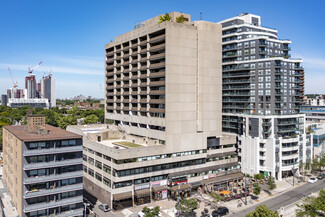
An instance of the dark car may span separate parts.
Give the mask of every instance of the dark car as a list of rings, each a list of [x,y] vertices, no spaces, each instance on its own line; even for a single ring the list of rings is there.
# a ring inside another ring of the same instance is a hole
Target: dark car
[[[322,173],[318,175],[317,178],[317,179],[321,180],[321,179],[325,178],[325,173]]]
[[[226,207],[219,207],[218,209],[213,211],[211,215],[213,216],[211,217],[217,217],[227,215],[229,213],[229,209]]]
[[[105,212],[111,211],[110,210],[110,209],[108,205],[106,204],[101,204],[97,207],[100,209]]]

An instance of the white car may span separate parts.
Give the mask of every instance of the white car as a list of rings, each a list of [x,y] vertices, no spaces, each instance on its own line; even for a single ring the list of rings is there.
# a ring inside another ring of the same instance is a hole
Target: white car
[[[318,179],[316,178],[310,178],[308,181],[308,183],[314,183],[318,181]]]

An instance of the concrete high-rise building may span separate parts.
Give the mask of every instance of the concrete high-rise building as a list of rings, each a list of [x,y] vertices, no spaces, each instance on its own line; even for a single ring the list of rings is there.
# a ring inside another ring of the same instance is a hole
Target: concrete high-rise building
[[[36,98],[36,92],[37,94],[36,87],[36,79],[34,74],[32,74],[30,75],[25,77],[25,87],[27,90],[27,98],[29,99]]]
[[[221,126],[222,107],[221,48],[221,25],[204,21],[191,21],[190,15],[176,12],[171,12],[171,21],[158,23],[159,16],[155,17],[144,22],[132,31],[116,37],[114,41],[105,45],[106,57],[106,96],[105,117],[112,125],[67,127],[67,130],[84,135],[84,186],[86,191],[97,197],[99,201],[109,204],[115,210],[135,204],[139,205],[154,200],[166,199],[168,195],[175,198],[180,183],[180,190],[182,195],[188,195],[192,191],[218,189],[227,189],[229,181],[236,181],[242,179],[235,149],[236,137],[222,133]],[[176,18],[183,16],[184,23],[177,23]]]
[[[239,160],[244,173],[254,174],[262,172],[280,179],[284,176],[292,174],[293,166],[297,172],[300,161],[304,162],[312,157],[310,143],[306,144],[306,137],[304,128],[305,122],[304,115],[299,113],[304,93],[304,72],[301,59],[292,59],[289,53],[291,41],[278,39],[277,30],[261,26],[261,17],[251,14],[244,13],[235,17],[219,22],[222,26],[223,90],[223,131],[238,134],[238,142]]]
[[[56,105],[56,83],[55,78],[54,78],[51,76],[45,76],[47,77],[43,77],[40,84],[40,97],[42,98],[46,98],[49,100],[50,106],[51,107],[55,107]]]
[[[15,206],[20,217],[45,216],[83,216],[82,151],[82,137],[76,134],[51,126],[45,124],[45,116],[28,114],[26,126],[19,125],[3,127],[3,180]]]

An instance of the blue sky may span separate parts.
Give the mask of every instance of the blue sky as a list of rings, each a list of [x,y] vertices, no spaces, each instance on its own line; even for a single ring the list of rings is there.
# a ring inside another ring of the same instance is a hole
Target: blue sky
[[[122,1],[96,0],[91,1],[81,0],[30,0],[26,1],[6,0],[0,0],[0,93],[4,93],[12,84],[7,68],[10,66],[14,79],[18,81],[20,88],[24,83],[24,77],[27,73],[28,66],[36,65],[41,59],[43,63],[39,69],[34,71],[39,80],[45,71],[53,70],[53,75],[57,80],[57,97],[62,98],[71,97],[79,94],[104,98],[104,45],[114,39],[114,37],[132,30],[135,24],[160,14],[173,11],[177,11],[191,14],[193,20],[199,20],[201,11],[203,15],[203,20],[214,22],[233,17],[243,12],[253,13],[261,16],[262,25],[277,29],[280,39],[290,39],[292,43],[292,57],[304,58],[305,76],[306,83],[305,88],[305,93],[325,93],[324,83],[325,79],[325,45],[324,41],[325,29],[325,20],[324,15],[325,1],[320,0],[308,1],[248,1],[236,1],[207,0],[201,1],[146,1],[142,0],[132,1],[126,0]]]

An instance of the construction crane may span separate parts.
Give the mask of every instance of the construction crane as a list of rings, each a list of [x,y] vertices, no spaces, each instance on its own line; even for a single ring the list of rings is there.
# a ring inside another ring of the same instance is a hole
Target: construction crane
[[[10,69],[8,66],[8,70],[10,74],[12,82],[13,82],[13,88],[14,88],[18,87],[18,82],[17,80],[15,84],[13,77],[12,78],[12,74]]]
[[[32,74],[32,73],[36,67],[37,67],[43,63],[41,60],[38,64],[31,68],[32,67],[28,67],[28,73],[31,74]]]

